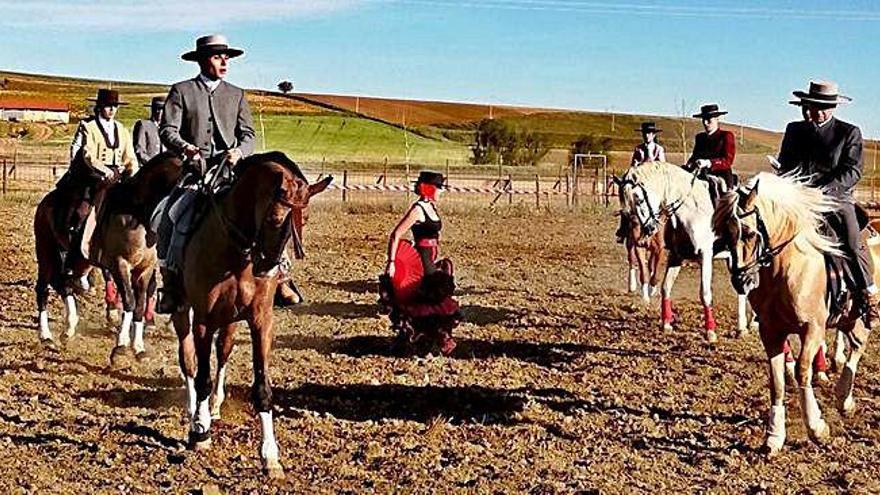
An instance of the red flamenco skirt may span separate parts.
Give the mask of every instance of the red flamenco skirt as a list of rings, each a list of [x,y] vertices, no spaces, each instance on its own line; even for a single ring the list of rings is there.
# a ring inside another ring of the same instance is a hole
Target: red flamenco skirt
[[[443,355],[450,355],[456,346],[451,333],[462,319],[459,305],[452,296],[455,288],[452,262],[446,258],[435,262],[436,270],[426,276],[421,256],[409,241],[400,241],[395,257],[395,273],[393,279],[383,275],[380,279],[380,302],[386,309],[390,317],[393,327],[398,333],[398,338],[412,344],[424,340],[438,344]]]

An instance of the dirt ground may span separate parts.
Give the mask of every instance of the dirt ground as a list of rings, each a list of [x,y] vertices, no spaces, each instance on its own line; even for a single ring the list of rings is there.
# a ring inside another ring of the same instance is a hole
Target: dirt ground
[[[659,332],[656,307],[646,308],[625,290],[622,247],[614,243],[612,211],[598,208],[574,214],[535,212],[516,205],[499,209],[452,207],[445,210],[444,251],[456,261],[460,300],[469,322],[458,329],[459,346],[452,357],[397,357],[388,351],[393,336],[377,312],[374,280],[382,265],[384,243],[397,215],[382,206],[344,206],[332,201],[314,205],[306,234],[307,259],[297,267],[297,277],[309,303],[277,311],[273,372],[276,429],[287,477],[270,483],[261,476],[258,456],[259,426],[248,400],[252,373],[247,331],[240,331],[228,378],[231,394],[215,427],[212,450],[196,453],[185,450],[184,392],[176,361],[176,341],[169,327],[148,332],[150,359],[122,372],[106,368],[114,340],[96,295],[84,297],[79,334],[59,353],[39,348],[32,291],[35,277],[31,220],[38,196],[21,194],[1,198],[0,298],[0,493],[217,493],[295,492],[300,493],[627,493],[646,492],[773,493],[880,492],[877,472],[880,435],[880,375],[875,355],[865,357],[856,383],[857,414],[843,419],[833,407],[831,385],[817,386],[817,394],[832,431],[831,443],[820,447],[807,440],[796,395],[788,395],[788,445],[772,462],[759,455],[769,403],[765,362],[756,335],[734,340],[734,302],[725,271],[716,276],[717,313],[722,329],[719,345],[710,348],[702,337],[694,267],[683,270],[676,292],[682,321],[674,332]],[[51,324],[57,335],[62,323],[62,304],[53,296]]]

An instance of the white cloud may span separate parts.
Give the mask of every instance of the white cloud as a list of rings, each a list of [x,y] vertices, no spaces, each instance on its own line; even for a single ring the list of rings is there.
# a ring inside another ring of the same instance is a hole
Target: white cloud
[[[3,25],[7,27],[76,30],[116,31],[123,30],[150,31],[166,31],[208,29],[244,24],[255,21],[314,16],[323,16],[357,7],[366,3],[366,0],[267,0],[250,2],[229,0],[206,1],[184,0],[124,0],[110,1],[88,0],[81,1],[47,0],[28,2],[0,0],[0,10],[3,14]]]

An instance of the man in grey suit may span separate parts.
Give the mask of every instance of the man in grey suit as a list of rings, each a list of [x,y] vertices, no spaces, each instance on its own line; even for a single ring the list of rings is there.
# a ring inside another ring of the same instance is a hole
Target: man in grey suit
[[[165,97],[162,96],[152,97],[151,104],[145,106],[151,108],[151,114],[150,118],[136,121],[133,128],[133,143],[136,156],[141,167],[158,154],[165,150],[161,142],[159,136],[159,125],[162,116]]]
[[[251,113],[243,90],[224,81],[230,60],[243,54],[242,50],[230,47],[223,35],[209,35],[196,39],[196,49],[182,55],[182,59],[198,63],[201,71],[195,78],[173,84],[166,99],[159,132],[162,142],[166,148],[200,164],[199,168],[207,174],[228,178],[232,167],[240,160],[253,152],[255,135]],[[182,304],[180,272],[185,234],[192,219],[191,206],[197,193],[192,186],[168,198],[165,216],[159,229],[158,249],[162,268],[163,286],[162,297],[157,307],[157,312],[164,313],[174,312]]]
[[[863,163],[863,141],[859,127],[834,118],[834,113],[838,104],[847,103],[852,99],[838,94],[838,84],[828,81],[811,81],[808,92],[798,91],[792,92],[800,100],[791,103],[802,106],[806,120],[789,123],[786,129],[778,159],[781,173],[794,172],[803,177],[812,187],[820,187],[839,201],[839,209],[828,216],[829,223],[841,237],[842,248],[846,256],[855,286],[854,292],[865,311],[867,329],[880,322],[880,292],[873,279],[866,256],[860,250],[861,239],[853,192],[862,175]]]

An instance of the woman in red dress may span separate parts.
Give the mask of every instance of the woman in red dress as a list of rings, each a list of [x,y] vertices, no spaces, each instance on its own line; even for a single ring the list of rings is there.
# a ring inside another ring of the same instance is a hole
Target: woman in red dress
[[[440,232],[443,225],[435,206],[439,193],[444,189],[445,177],[437,172],[422,171],[415,184],[415,192],[419,197],[393,230],[389,239],[385,271],[380,278],[380,302],[388,312],[394,329],[398,334],[398,344],[411,344],[423,339],[438,345],[442,354],[447,355],[451,354],[456,345],[451,333],[462,319],[458,304],[453,298],[454,287],[453,266],[449,259],[438,260]],[[413,242],[402,239],[408,230],[412,230]]]

